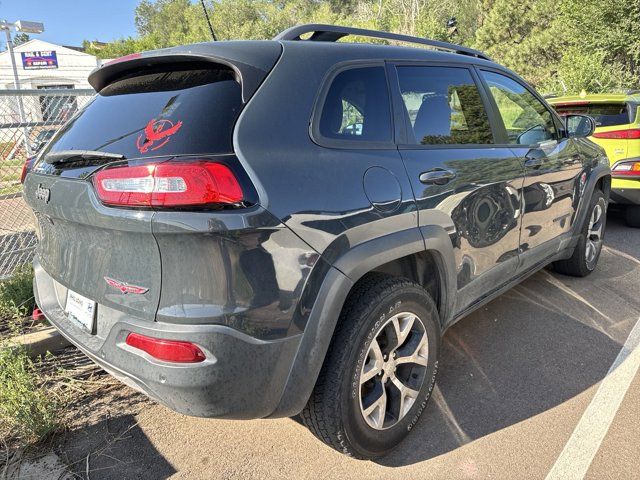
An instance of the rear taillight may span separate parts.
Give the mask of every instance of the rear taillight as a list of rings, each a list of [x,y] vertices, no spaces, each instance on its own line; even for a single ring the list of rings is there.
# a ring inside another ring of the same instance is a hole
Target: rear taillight
[[[156,359],[168,362],[181,363],[197,363],[202,362],[207,358],[202,350],[196,345],[189,342],[161,339],[147,336],[136,333],[129,333],[126,339],[126,344],[132,347],[143,351],[152,357]]]
[[[21,173],[20,181],[23,185],[25,180],[25,179],[31,168],[31,165],[33,162],[34,157],[29,157],[31,158],[27,158],[27,159],[23,165]]]
[[[198,161],[200,162],[150,164],[142,166],[125,166],[105,169],[94,175],[93,182],[99,198],[105,204],[115,206],[177,207],[216,204],[237,204],[243,200],[243,193],[239,183],[235,176],[227,166],[217,163]]]
[[[612,174],[615,176],[621,176],[640,177],[640,161],[635,162],[621,162],[615,165],[612,169]]]
[[[618,130],[606,132],[598,132],[593,135],[594,138],[605,139],[640,139],[640,129],[627,129],[625,130]]]

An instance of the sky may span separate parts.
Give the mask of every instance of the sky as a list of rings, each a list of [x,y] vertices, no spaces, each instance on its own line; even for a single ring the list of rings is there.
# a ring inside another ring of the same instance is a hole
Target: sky
[[[39,35],[30,34],[30,38],[37,38],[57,44],[76,46],[80,46],[85,39],[102,41],[106,42],[135,34],[134,10],[139,0],[0,0],[0,19],[12,22],[19,20],[25,20],[42,22],[45,26],[45,31]],[[6,48],[3,34],[0,38],[2,50]]]

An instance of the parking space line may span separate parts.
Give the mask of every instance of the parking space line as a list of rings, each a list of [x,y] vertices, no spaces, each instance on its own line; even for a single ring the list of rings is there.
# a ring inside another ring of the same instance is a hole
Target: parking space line
[[[545,480],[556,480],[583,479],[587,472],[630,386],[640,367],[640,317],[636,322],[623,346],[607,374],[600,384],[592,400],[586,409],[566,445],[547,476]]]
[[[640,265],[640,260],[626,253],[621,251],[605,245],[603,248],[607,251],[614,255],[616,255],[622,257],[635,263]]]

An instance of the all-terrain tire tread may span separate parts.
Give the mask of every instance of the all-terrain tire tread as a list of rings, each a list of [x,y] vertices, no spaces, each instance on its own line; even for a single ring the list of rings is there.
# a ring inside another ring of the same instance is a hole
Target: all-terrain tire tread
[[[581,239],[570,258],[564,260],[560,260],[553,263],[553,270],[558,273],[569,276],[580,277],[585,277],[593,272],[587,268],[584,261],[583,240]],[[581,230],[581,234],[585,236],[589,227],[589,222],[591,210],[599,198],[604,196],[603,192],[596,188],[593,193],[591,200],[590,198],[589,210],[585,219],[585,223]]]
[[[382,302],[391,291],[404,287],[422,287],[408,280],[391,277],[380,274],[371,274],[356,285],[356,290],[352,291],[344,306],[339,319],[324,363],[311,396],[306,406],[300,414],[303,424],[319,439],[335,449],[347,455],[359,458],[363,458],[350,448],[347,442],[340,438],[339,432],[340,420],[340,411],[335,400],[339,397],[340,379],[339,375],[329,375],[337,369],[346,369],[346,353],[336,346],[345,345],[345,340],[352,337],[360,326],[360,321],[369,311]],[[438,315],[434,304],[431,311]]]

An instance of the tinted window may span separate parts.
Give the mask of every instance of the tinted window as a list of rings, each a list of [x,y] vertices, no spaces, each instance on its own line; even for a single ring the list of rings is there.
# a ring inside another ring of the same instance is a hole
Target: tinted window
[[[476,85],[469,70],[462,68],[428,67],[398,67],[398,74],[401,93],[409,120],[412,127],[414,138],[410,138],[408,142],[426,145],[445,144],[488,144],[494,142],[487,114]]]
[[[177,71],[151,71],[118,80],[104,88],[99,93],[80,114],[64,127],[60,135],[47,147],[50,152],[65,150],[96,150],[123,154],[128,158],[163,155],[219,153],[232,153],[232,133],[234,124],[242,106],[240,86],[231,70],[224,68],[213,68],[209,67]]]
[[[513,144],[530,145],[557,138],[557,132],[551,111],[528,90],[524,86],[512,79],[503,75],[491,72],[481,72],[482,76],[487,83],[498,108],[506,129],[509,143]]]
[[[628,108],[626,104],[596,104],[576,105],[567,104],[563,105],[557,105],[554,107],[559,114],[563,116],[570,114],[581,114],[590,116],[595,119],[597,127],[625,125],[631,123]]]
[[[346,70],[338,74],[334,79],[327,94],[322,110],[319,127],[320,134],[326,138],[358,141],[381,142],[388,142],[392,140],[391,113],[385,71],[383,67],[364,67]]]

